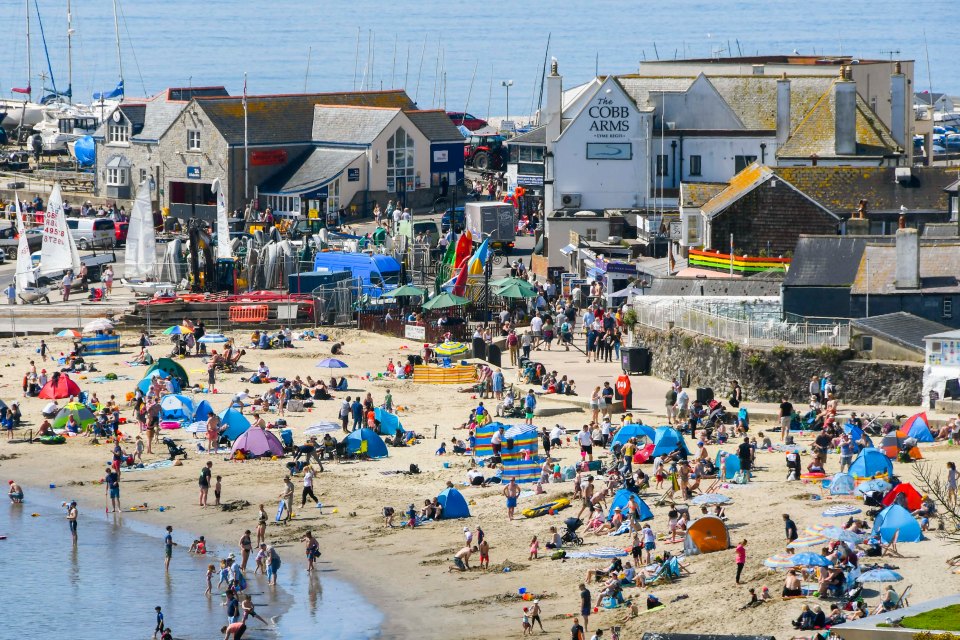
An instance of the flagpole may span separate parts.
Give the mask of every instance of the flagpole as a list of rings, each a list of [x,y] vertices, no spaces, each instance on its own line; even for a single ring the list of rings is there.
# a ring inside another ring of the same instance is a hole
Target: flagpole
[[[242,105],[243,105],[244,127],[244,197],[245,201],[249,201],[249,164],[248,141],[248,120],[247,91],[247,75],[245,71],[244,77]]]

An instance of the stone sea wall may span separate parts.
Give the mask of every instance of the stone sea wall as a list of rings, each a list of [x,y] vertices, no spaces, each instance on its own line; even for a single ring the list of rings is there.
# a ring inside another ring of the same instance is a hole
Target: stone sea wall
[[[652,373],[659,378],[671,379],[684,370],[690,388],[711,387],[718,398],[728,398],[732,380],[739,380],[747,401],[778,402],[785,396],[795,403],[807,402],[810,376],[831,372],[840,399],[847,404],[896,405],[920,405],[923,367],[919,364],[854,360],[852,351],[829,348],[805,348],[775,347],[771,349],[754,348],[735,343],[718,341],[679,330],[661,331],[637,325],[633,331],[639,343],[651,349]]]

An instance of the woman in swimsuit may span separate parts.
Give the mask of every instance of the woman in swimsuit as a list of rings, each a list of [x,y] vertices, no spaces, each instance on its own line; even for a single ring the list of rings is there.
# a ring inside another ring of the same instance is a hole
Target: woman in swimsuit
[[[263,504],[259,504],[259,508],[257,534],[257,544],[258,546],[265,541],[265,536],[268,517]]]
[[[241,569],[245,572],[252,548],[251,535],[251,531],[246,530],[239,541],[239,544],[241,552]]]
[[[319,547],[319,543],[309,530],[300,540],[306,543],[305,552],[308,564],[307,572],[314,571],[316,558],[320,556]]]

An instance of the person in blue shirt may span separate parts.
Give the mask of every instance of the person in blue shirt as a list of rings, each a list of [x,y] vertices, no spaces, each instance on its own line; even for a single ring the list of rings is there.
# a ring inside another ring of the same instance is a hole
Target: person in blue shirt
[[[532,426],[534,413],[537,402],[535,395],[534,390],[530,389],[524,401],[525,411],[525,423]]]
[[[162,634],[165,631],[164,618],[160,605],[155,607],[156,615],[156,625],[153,637],[157,638],[158,634]]]
[[[476,416],[481,416],[485,414],[486,412],[483,402],[480,402],[476,408],[475,411]]]
[[[353,430],[356,430],[362,427],[363,419],[363,407],[359,400],[359,396],[356,397],[351,405],[351,411],[353,419]]]

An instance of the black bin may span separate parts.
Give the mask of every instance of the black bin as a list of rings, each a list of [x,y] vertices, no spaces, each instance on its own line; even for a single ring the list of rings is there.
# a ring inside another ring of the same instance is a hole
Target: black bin
[[[621,363],[623,371],[628,374],[632,374],[649,375],[651,368],[651,359],[650,350],[645,347],[621,347]]]
[[[492,344],[488,346],[487,353],[487,360],[490,365],[496,367],[501,367],[501,350],[496,344]]]
[[[472,349],[474,358],[483,359],[485,360],[487,355],[487,346],[485,341],[481,337],[477,337],[472,339]]]
[[[696,400],[701,403],[705,405],[715,398],[713,388],[697,388],[696,393]]]

